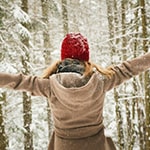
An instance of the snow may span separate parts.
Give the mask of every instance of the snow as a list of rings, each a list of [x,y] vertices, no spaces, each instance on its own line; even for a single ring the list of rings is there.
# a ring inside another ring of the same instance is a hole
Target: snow
[[[16,26],[16,30],[22,37],[27,38],[31,38],[31,36],[29,30],[28,30],[21,24],[17,24]]]
[[[13,9],[13,13],[15,20],[16,18],[19,22],[26,23],[30,23],[31,21],[31,20],[28,14],[26,13],[22,10],[21,9],[19,6],[15,5],[14,5]]]
[[[50,65],[54,61],[60,59],[60,52],[61,42],[64,36],[63,24],[61,10],[61,5],[60,0],[56,0],[55,2],[57,9],[52,11],[54,14],[49,13],[48,20],[49,24],[46,24],[42,15],[42,11],[40,1],[35,2],[34,0],[29,1],[29,12],[28,14],[21,9],[21,5],[19,0],[14,0],[13,2],[7,0],[3,1],[0,1],[0,8],[6,13],[2,19],[3,23],[2,27],[0,21],[0,72],[19,73],[23,70],[23,66],[21,62],[21,57],[25,57],[26,52],[28,53],[30,62],[27,63],[31,74],[40,76],[45,68]],[[132,59],[136,50],[136,55],[140,55],[143,53],[142,44],[144,39],[141,38],[142,28],[140,15],[135,20],[135,13],[138,9],[140,14],[140,7],[131,8],[131,3],[135,5],[137,1],[134,0],[126,5],[127,9],[125,14],[126,16],[126,31],[124,35],[122,35],[122,31],[120,1],[117,1],[118,15],[118,24],[113,23],[115,36],[110,38],[109,31],[109,25],[107,15],[107,10],[106,1],[93,0],[91,1],[79,0],[79,6],[71,7],[68,6],[68,19],[69,31],[76,31],[80,32],[87,37],[90,47],[90,61],[100,65],[106,67],[113,63],[116,64],[123,62],[123,51],[125,48],[127,52],[125,56],[128,59]],[[129,122],[134,125],[134,132],[132,136],[136,136],[135,142],[133,150],[139,150],[139,124],[144,123],[146,117],[144,95],[144,78],[142,73],[140,77],[135,77],[136,91],[133,86],[133,80],[128,81],[124,84],[116,89],[119,102],[116,104],[114,97],[114,91],[112,90],[107,93],[104,106],[104,110],[103,117],[104,115],[105,132],[106,136],[111,136],[118,147],[118,135],[117,128],[120,122],[118,121],[122,121],[121,129],[125,137],[124,141],[127,142]],[[0,105],[2,105],[3,109],[4,123],[7,137],[9,142],[7,150],[14,150],[23,149],[24,145],[24,134],[26,131],[23,125],[23,115],[22,93],[4,89],[0,89],[0,98],[3,92],[7,92],[6,101],[0,101]],[[49,140],[48,118],[47,105],[47,101],[45,98],[37,97],[31,97],[32,101],[32,123],[30,124],[30,128],[33,135],[33,144],[34,150],[46,150]],[[43,34],[44,30],[49,35],[50,41],[50,47],[46,48],[44,47]],[[51,59],[45,65],[44,53],[45,49],[51,51]],[[28,37],[29,41],[29,48],[22,44],[21,40]],[[117,104],[121,113],[121,119],[117,121],[117,114],[116,110]],[[126,37],[126,46],[122,48],[122,39]],[[127,108],[130,112],[129,121],[127,119],[128,115]],[[149,16],[148,0],[146,9]],[[147,25],[148,36],[150,33],[150,29]],[[108,14],[112,16],[116,11],[112,10],[112,13]],[[29,29],[22,25],[27,24],[29,25]],[[140,131],[144,131],[142,126]],[[135,29],[138,25],[138,31]],[[134,109],[133,106],[133,102],[135,102]],[[132,109],[136,110],[134,114]],[[115,51],[111,51],[113,47]],[[149,38],[144,38],[149,41]],[[117,32],[115,30],[117,26]]]

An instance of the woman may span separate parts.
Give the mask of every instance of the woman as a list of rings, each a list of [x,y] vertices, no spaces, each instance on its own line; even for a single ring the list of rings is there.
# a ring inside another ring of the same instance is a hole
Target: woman
[[[48,150],[114,150],[116,149],[111,139],[112,138],[106,138],[104,134],[103,115],[103,107],[104,99],[106,92],[115,87],[134,76],[139,74],[144,71],[150,68],[150,52],[142,56],[129,61],[124,62],[120,65],[104,69],[90,62],[89,61],[89,47],[86,39],[80,33],[76,34],[72,33],[71,34],[67,34],[62,43],[61,50],[61,60],[56,62],[45,71],[42,78],[31,76],[26,76],[22,74],[15,75],[3,73],[0,73],[0,87],[5,87],[17,90],[29,91],[32,95],[39,96],[44,96],[48,98],[50,103],[53,115],[54,124],[54,128],[52,136],[50,142]]]

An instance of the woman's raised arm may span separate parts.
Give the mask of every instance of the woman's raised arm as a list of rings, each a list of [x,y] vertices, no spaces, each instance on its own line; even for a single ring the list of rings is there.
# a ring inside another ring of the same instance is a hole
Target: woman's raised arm
[[[150,68],[150,53],[146,53],[145,55],[138,57],[128,61],[124,61],[121,65],[114,66],[113,70],[114,72],[113,76],[109,79],[107,77],[104,81],[105,85],[104,83],[104,90],[106,91],[110,90],[115,87],[119,85],[125,81],[136,75],[138,75],[143,72]]]
[[[28,76],[21,74],[12,74],[4,73],[0,73],[0,88],[7,88],[15,90],[19,90],[31,92],[32,95],[37,96],[42,96],[49,97],[50,93],[50,80],[48,79],[42,79],[35,76]]]

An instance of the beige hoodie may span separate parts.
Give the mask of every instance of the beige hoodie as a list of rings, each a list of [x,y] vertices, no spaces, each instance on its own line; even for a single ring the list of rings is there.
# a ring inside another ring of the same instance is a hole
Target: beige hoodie
[[[144,71],[150,68],[150,53],[147,54],[129,61],[125,61],[120,65],[114,67],[114,74],[111,79],[107,78],[108,77],[103,76],[97,72],[94,73],[87,83],[85,82],[83,77],[76,73],[61,73],[52,75],[49,79],[42,79],[37,77],[31,76],[26,76],[21,74],[15,75],[10,74],[0,73],[0,87],[10,88],[15,90],[19,90],[28,91],[32,93],[32,95],[39,96],[43,96],[48,97],[52,110],[54,122],[55,132],[58,136],[63,138],[70,139],[77,139],[94,135],[101,129],[103,128],[103,118],[102,116],[105,93],[115,87],[134,76],[139,74]]]

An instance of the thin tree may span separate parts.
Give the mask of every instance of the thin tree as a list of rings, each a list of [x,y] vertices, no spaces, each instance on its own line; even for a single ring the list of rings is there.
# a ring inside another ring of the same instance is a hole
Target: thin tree
[[[69,31],[68,19],[68,15],[67,4],[67,0],[61,0],[62,6],[62,16],[63,26],[63,30],[65,36]]]
[[[144,101],[142,97],[137,97],[135,96],[139,93],[138,90],[139,92],[137,81],[138,80],[142,82],[142,76],[141,74],[138,78],[138,79],[134,77],[132,82],[134,91],[132,96],[136,98],[133,98],[132,103],[132,120],[135,120],[136,116],[138,120],[138,125],[137,123],[138,129],[138,133],[136,132],[134,132],[134,136],[132,133],[133,138],[131,139],[135,140],[136,137],[139,137],[139,146],[140,150],[143,150],[144,148],[144,133],[143,135],[144,127],[144,113],[142,108],[141,107],[142,105],[144,109]],[[139,1],[137,1],[137,2],[134,6],[131,1],[132,8],[133,6],[135,9],[134,14],[134,18],[131,23],[133,23],[135,26],[134,30],[135,30],[133,46],[133,56],[136,57],[137,57],[139,42],[138,43],[139,33],[138,35],[139,31],[139,18],[138,20],[139,14]],[[133,123],[134,126],[137,126],[135,125],[137,124]],[[132,140],[131,142],[133,143]]]
[[[130,109],[128,108],[132,107],[130,105],[129,98],[127,98],[126,93],[127,95],[126,90],[127,87],[126,83],[122,86],[124,86],[124,91],[123,91],[125,95],[124,97],[125,101],[126,114],[127,126],[127,130],[126,139],[128,142],[125,147],[127,147],[127,149],[132,150],[133,144],[135,143],[131,143],[133,128],[132,130],[131,114]],[[121,39],[122,47],[121,45],[122,49],[121,47],[122,51],[122,56],[123,56],[122,60],[124,61],[128,58],[126,57],[127,53],[127,48],[126,50],[127,44],[126,29],[127,29],[126,18],[126,9],[127,3],[124,3],[126,2],[122,0],[121,3],[121,22],[122,30],[121,28],[122,34],[121,32],[122,36],[122,41]]]
[[[49,33],[49,21],[48,21],[50,10],[49,10],[51,3],[50,5],[49,1],[41,0],[42,13],[43,21],[44,22],[46,26],[44,31],[43,32],[44,50],[44,54],[45,62],[46,66],[50,64],[51,62],[51,52],[50,50],[52,46],[51,45]],[[47,102],[47,106],[48,118],[48,122],[49,136],[49,138],[51,134],[52,124],[51,112],[48,101]]]
[[[150,79],[150,74],[148,70],[147,72],[146,70],[144,79],[145,83],[145,110],[146,114],[145,127],[145,148],[146,150],[150,149],[150,139],[149,141],[150,137],[150,85],[149,87]],[[145,4],[145,0],[141,0],[139,1],[141,8],[141,14],[142,26],[142,30],[143,46],[143,50],[145,53],[148,52],[148,37],[147,24],[146,9]]]
[[[79,9],[80,5],[78,0],[73,1],[71,0],[70,1],[69,7],[70,6],[69,8],[71,8],[67,11],[70,12],[69,15],[69,20],[71,25],[70,26],[70,30],[74,32],[79,32],[79,28],[78,24],[79,20],[78,21],[79,15],[78,11],[79,13],[80,10]]]
[[[2,92],[4,93],[1,93],[0,100],[0,149],[2,150],[6,150],[8,142],[8,141],[5,131],[4,115],[3,112],[3,105],[6,101],[6,92]],[[3,21],[2,20],[5,14],[3,10],[0,8],[0,30],[3,26]],[[0,55],[1,58],[2,56],[1,55],[3,55],[4,54],[0,54]]]
[[[109,31],[109,35],[111,51],[111,55],[112,63],[114,63],[113,58],[112,60],[114,53],[115,55],[116,51],[115,47],[118,42],[118,41],[117,37],[115,40],[116,30],[117,25],[118,27],[118,18],[117,13],[118,13],[116,8],[117,8],[116,4],[118,3],[114,0],[115,1],[109,0],[106,1],[107,5],[107,11],[108,21]],[[117,128],[118,140],[118,144],[119,150],[124,150],[125,145],[124,144],[125,142],[124,141],[123,124],[123,119],[121,113],[121,108],[119,100],[119,95],[117,89],[118,88],[114,88],[114,99],[116,103],[116,112]],[[114,26],[114,22],[115,24],[115,29]],[[113,11],[114,9],[115,11],[115,12]]]
[[[5,131],[5,127],[4,118],[3,109],[3,105],[6,100],[6,92],[2,92],[4,93],[1,93],[0,100],[0,149],[2,150],[6,150],[7,148],[8,142],[7,139],[8,141]]]
[[[33,150],[33,140],[32,133],[30,129],[30,127],[32,122],[32,118],[31,101],[31,96],[30,96],[25,92],[23,92],[23,115],[24,123],[24,127],[26,131],[24,133],[24,150]],[[26,37],[23,36],[22,38],[22,42],[24,46],[23,46],[22,50],[24,51],[24,56],[21,56],[22,63],[23,67],[22,73],[25,74],[29,74],[30,72],[28,64],[30,60],[29,61],[29,57],[30,59],[28,50],[29,46],[29,39],[26,35]],[[21,9],[26,13],[28,13],[28,0],[22,0],[22,2]],[[22,24],[27,30],[28,28],[28,24],[26,22],[22,22]]]

